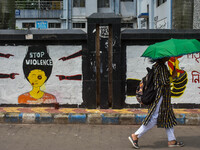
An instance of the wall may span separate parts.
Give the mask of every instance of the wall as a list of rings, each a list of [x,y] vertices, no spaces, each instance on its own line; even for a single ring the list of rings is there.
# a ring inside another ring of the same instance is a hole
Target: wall
[[[167,1],[159,6],[158,8],[157,5],[156,1],[154,1],[154,18],[157,17],[157,18],[154,24],[154,29],[167,29],[169,28],[168,21],[169,21],[168,14],[170,11],[168,10],[172,9],[168,7],[168,3],[167,2],[169,1]]]
[[[27,92],[34,90],[32,94],[39,104],[43,104],[40,96],[46,94],[47,100],[54,103],[58,102],[63,105],[77,105],[75,107],[97,108],[97,86],[96,37],[96,24],[100,24],[100,26],[105,26],[105,24],[113,23],[112,29],[114,42],[112,48],[112,59],[108,59],[108,50],[106,45],[107,38],[100,37],[100,50],[102,50],[99,57],[100,61],[98,69],[100,78],[99,87],[100,91],[99,96],[101,108],[110,108],[108,104],[108,98],[109,94],[108,87],[108,73],[108,68],[112,68],[112,89],[113,94],[111,108],[136,107],[140,107],[134,96],[135,89],[141,79],[146,73],[146,67],[151,65],[146,59],[139,57],[149,45],[173,38],[184,39],[197,39],[200,41],[200,30],[141,30],[127,29],[120,32],[120,17],[113,14],[106,14],[106,18],[101,14],[95,14],[88,18],[88,34],[80,30],[0,30],[0,104],[19,104],[19,97],[25,99]],[[178,59],[180,62],[178,66],[180,70],[186,71],[181,74],[184,79],[179,85],[179,93],[174,92],[172,103],[186,108],[191,104],[199,108],[199,96],[200,54],[194,54],[192,55],[187,55]],[[39,65],[28,66],[27,62],[31,59],[35,63],[39,61]],[[37,82],[34,80],[37,75],[41,82]],[[28,33],[32,35],[32,38],[26,39]],[[101,28],[106,33],[107,36],[107,30]],[[112,60],[111,63],[107,63],[108,60]],[[44,76],[45,81],[41,80]],[[46,66],[44,61],[48,62]],[[104,32],[100,32],[103,36]]]
[[[193,18],[194,22],[193,23],[193,29],[200,29],[200,0],[194,0],[194,9]]]
[[[200,73],[200,53],[196,53],[194,54],[188,55],[184,55],[184,56],[178,59],[179,60],[179,64],[177,64],[177,68],[185,72],[178,74],[179,78],[177,79],[182,78],[182,82],[178,83],[180,88],[185,87],[183,89],[178,92],[174,92],[173,88],[176,88],[172,85],[172,104],[181,103],[200,104],[199,97],[200,91],[199,87],[200,79],[199,81]],[[127,46],[127,75],[127,79],[134,81],[141,80],[141,78],[145,76],[147,72],[145,67],[151,67],[153,63],[150,63],[148,59],[140,57],[144,51],[145,51],[148,46],[149,45],[142,46],[136,45],[138,46]],[[127,96],[126,99],[126,104],[136,104],[138,103],[135,96]],[[187,73],[187,77],[182,76]],[[170,69],[169,64],[168,67]]]
[[[0,29],[15,29],[15,16],[14,18],[15,10],[14,5],[12,5],[16,2],[13,0],[1,0],[0,3]]]
[[[40,90],[53,95],[58,103],[63,104],[79,104],[79,105],[83,102],[82,97],[82,84],[81,80],[82,72],[82,59],[81,55],[74,56],[70,59],[65,60],[65,58],[78,52],[82,49],[82,46],[63,46],[55,45],[53,46],[48,46],[46,47],[50,57],[53,63],[52,67],[52,71],[48,80],[44,85],[40,87]],[[31,85],[25,77],[23,69],[23,61],[29,48],[33,46],[0,46],[0,55],[1,53],[0,62],[0,85],[1,83],[0,90],[0,104],[18,104],[19,96],[23,94],[32,90],[34,86]],[[37,101],[31,102],[29,104],[42,104],[38,97]],[[2,55],[5,54],[10,54],[10,57],[7,58]],[[69,79],[62,79],[62,76],[69,77]],[[10,74],[10,77],[5,78],[6,74]],[[41,49],[39,46],[38,48],[39,52]],[[14,73],[13,76],[11,77],[11,73]]]
[[[121,13],[123,17],[136,17],[137,16],[136,13],[136,1],[130,2],[125,2],[121,1],[120,6],[121,4]]]
[[[37,29],[37,27],[36,22],[39,21],[47,21],[47,23],[61,23],[62,25],[61,21],[57,19],[25,19],[27,20],[21,19],[17,19],[16,22],[16,29],[23,29],[22,23],[35,23],[35,28],[31,28],[33,29]],[[63,28],[62,27],[62,26],[61,24],[61,28],[48,28],[48,24],[47,26],[48,31],[49,30],[53,29],[54,30]]]
[[[171,6],[173,6],[172,10],[173,8],[172,14],[173,18],[172,16],[172,28],[175,29],[193,29],[193,14],[194,4],[194,0],[175,0],[174,2],[173,0],[173,5]]]
[[[126,76],[124,77],[126,81],[125,89],[124,107],[143,107],[143,105],[139,105],[135,97],[136,88],[142,78],[146,75],[147,71],[146,72],[146,67],[151,67],[152,65],[148,60],[141,57],[142,54],[148,46],[155,43],[164,41],[172,38],[177,39],[195,39],[199,40],[200,34],[199,30],[168,30],[170,29],[165,30],[159,29],[161,30],[134,30],[129,29],[122,31],[121,35],[122,41],[122,51],[126,52],[122,59],[124,72],[126,72]],[[196,53],[192,55],[186,55],[178,59],[176,62],[177,69],[179,69],[178,80],[177,82],[172,84],[172,101],[173,107],[178,108],[199,108],[200,103],[199,98],[200,68],[200,64],[199,66],[200,60],[200,53]],[[174,60],[170,60],[169,66],[173,65]]]

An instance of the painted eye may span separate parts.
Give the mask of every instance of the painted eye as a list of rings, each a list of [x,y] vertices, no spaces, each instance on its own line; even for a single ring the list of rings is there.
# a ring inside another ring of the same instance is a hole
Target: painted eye
[[[41,74],[40,76],[39,74],[38,79],[41,80],[42,78]]]

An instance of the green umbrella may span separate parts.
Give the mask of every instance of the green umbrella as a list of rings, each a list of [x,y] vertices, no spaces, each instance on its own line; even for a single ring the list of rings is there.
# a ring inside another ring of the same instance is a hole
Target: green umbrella
[[[166,57],[175,57],[184,55],[194,53],[200,52],[200,43],[198,40],[194,39],[171,39],[162,42],[156,43],[152,45],[149,46],[142,55],[142,57],[146,57],[150,58],[154,60],[156,59],[160,59]]]

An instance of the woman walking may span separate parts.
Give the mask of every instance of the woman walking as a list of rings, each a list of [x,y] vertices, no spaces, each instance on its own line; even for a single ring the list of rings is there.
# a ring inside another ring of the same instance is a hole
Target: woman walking
[[[148,113],[142,124],[138,130],[130,136],[128,138],[132,144],[134,148],[138,149],[139,147],[138,143],[138,139],[146,132],[157,124],[157,127],[165,128],[168,138],[168,147],[181,147],[185,145],[181,142],[177,142],[174,133],[173,125],[174,126],[177,124],[175,116],[172,108],[171,101],[171,97],[170,82],[175,78],[177,74],[176,70],[175,68],[171,76],[166,65],[164,63],[170,59],[166,57],[158,60],[156,62],[153,66],[154,72],[154,85],[157,90],[157,92],[155,100],[149,107]]]

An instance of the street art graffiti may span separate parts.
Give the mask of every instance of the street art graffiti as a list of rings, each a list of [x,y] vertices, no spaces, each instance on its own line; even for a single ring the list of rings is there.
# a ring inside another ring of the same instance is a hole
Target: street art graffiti
[[[23,69],[25,77],[31,85],[32,86],[32,90],[29,92],[23,94],[18,97],[18,103],[28,104],[32,104],[51,103],[56,103],[56,99],[54,95],[47,93],[41,90],[41,87],[45,85],[44,84],[49,78],[51,74],[53,65],[53,62],[48,53],[47,50],[46,46],[30,46],[26,55],[23,62]]]
[[[192,83],[197,84],[197,88],[200,89],[200,85],[198,85],[200,82],[200,72],[196,70],[192,70],[191,73],[192,79]],[[199,58],[200,60],[200,53],[196,53],[192,54],[188,54],[187,57],[188,59],[193,58],[191,59],[195,60],[195,62],[200,63]],[[199,93],[200,95],[200,92]]]
[[[61,60],[65,61],[71,59],[81,56],[82,56],[82,50],[79,51],[73,54],[66,57],[63,57],[58,60]]]
[[[6,54],[0,53],[0,57],[10,58],[8,57],[13,56],[15,55],[10,54]]]
[[[170,58],[170,59],[167,64],[170,71],[170,73],[171,75],[173,71],[175,68],[177,72],[177,76],[176,79],[173,80],[171,86],[171,93],[173,98],[182,96],[186,88],[186,83],[187,85],[188,79],[187,72],[179,68],[179,63],[178,58],[181,58],[182,56],[179,57],[174,57]],[[135,94],[136,89],[139,84],[141,80],[139,79],[128,78],[127,81],[127,96],[135,96],[136,92]]]
[[[168,67],[170,71],[170,73],[171,75],[173,71],[175,68],[177,72],[177,76],[176,79],[174,79],[171,85],[171,96],[175,98],[178,97],[182,96],[186,88],[187,82],[188,84],[188,79],[187,72],[181,69],[180,70],[179,64],[179,60],[177,60],[183,56],[179,56],[181,57],[174,57],[170,58],[170,60],[168,62]]]
[[[191,72],[192,76],[192,83],[200,83],[200,72],[196,71],[193,71]]]
[[[0,73],[0,79],[4,79],[2,78],[6,79],[5,78],[15,79],[15,76],[20,74],[16,73],[6,74]]]
[[[68,76],[60,75],[55,75],[60,78],[58,79],[60,80],[79,80],[80,81],[82,77],[82,75],[80,74],[76,75]]]
[[[46,104],[58,103],[61,105],[80,105],[83,103],[82,94],[82,45],[51,45],[25,46],[21,46],[0,46],[0,104],[35,104],[39,105]]]
[[[62,75],[56,75],[56,77],[59,77],[59,80],[77,80],[81,81],[82,75],[80,74],[76,74],[78,75],[72,75],[68,76]],[[63,57],[58,60],[61,60],[66,61],[67,60],[74,59],[74,58],[82,56],[82,50],[79,51],[66,57]]]
[[[192,54],[188,54],[187,57],[188,58],[196,59],[194,60],[199,63],[199,60],[197,59],[200,59],[200,53],[196,53]]]
[[[167,64],[170,72],[171,74],[175,68],[176,69],[178,73],[177,74],[177,78],[172,82],[171,86],[172,104],[183,103],[191,103],[200,104],[198,96],[200,93],[200,53],[193,53],[195,54],[190,54],[174,58],[174,57],[171,58]],[[148,46],[141,46],[137,45],[139,46],[127,46],[127,51],[126,55],[127,59],[127,72],[126,77],[127,75],[126,84],[126,98],[125,103],[128,104],[138,104],[137,99],[136,101],[135,94],[136,88],[140,81],[142,77],[146,76],[146,68],[152,66],[152,63],[149,62],[149,59],[143,58],[141,56]],[[173,67],[175,66],[176,68]]]
[[[7,74],[3,73],[0,73],[0,79],[7,79],[5,78],[15,79],[15,76],[20,74],[16,73]],[[0,57],[9,58],[12,56],[15,56],[11,54],[6,54],[0,53]]]

